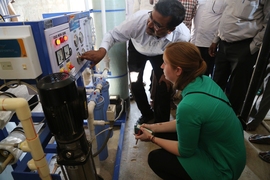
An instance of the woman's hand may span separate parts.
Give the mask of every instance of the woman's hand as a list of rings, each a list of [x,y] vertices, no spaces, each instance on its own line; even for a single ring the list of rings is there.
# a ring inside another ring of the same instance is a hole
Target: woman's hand
[[[152,134],[148,131],[147,130],[147,129],[141,126],[140,129],[140,130],[143,132],[139,134],[135,134],[135,139],[140,139],[142,141],[150,141],[151,139]]]

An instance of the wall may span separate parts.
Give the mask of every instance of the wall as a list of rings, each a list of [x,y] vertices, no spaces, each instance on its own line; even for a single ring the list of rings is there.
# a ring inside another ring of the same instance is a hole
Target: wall
[[[41,20],[42,18],[42,14],[45,13],[65,12],[76,11],[83,11],[91,9],[92,5],[92,0],[16,0],[13,4],[16,14],[20,15],[19,17],[19,21],[30,21]],[[131,12],[132,14],[133,2],[134,0],[126,0],[127,9],[127,14],[128,16]]]
[[[86,5],[85,4],[87,0],[16,0],[13,4],[16,14],[20,15],[19,17],[19,21],[30,21],[41,20],[42,18],[42,14],[45,13],[61,12],[80,11],[85,11],[86,9],[85,10]]]

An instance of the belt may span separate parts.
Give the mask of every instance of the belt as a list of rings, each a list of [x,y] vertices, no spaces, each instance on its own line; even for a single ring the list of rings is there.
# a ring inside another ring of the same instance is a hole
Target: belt
[[[247,39],[246,39],[238,41],[234,41],[230,42],[224,40],[220,40],[224,43],[231,44],[234,44],[246,42],[251,42],[253,38],[249,38]]]

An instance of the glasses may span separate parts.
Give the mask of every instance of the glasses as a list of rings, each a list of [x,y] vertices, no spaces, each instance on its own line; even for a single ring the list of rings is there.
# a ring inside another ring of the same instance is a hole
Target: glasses
[[[165,26],[161,26],[160,24],[153,20],[152,13],[152,11],[150,11],[148,12],[149,16],[149,19],[153,24],[156,31],[161,30],[159,29],[165,28]]]

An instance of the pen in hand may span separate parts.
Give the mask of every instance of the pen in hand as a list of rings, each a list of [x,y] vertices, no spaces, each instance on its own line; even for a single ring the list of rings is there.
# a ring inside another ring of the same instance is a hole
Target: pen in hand
[[[137,135],[141,135],[143,133],[141,132],[143,131],[139,130]],[[139,138],[138,140],[137,138],[135,146],[136,145],[137,145]]]

